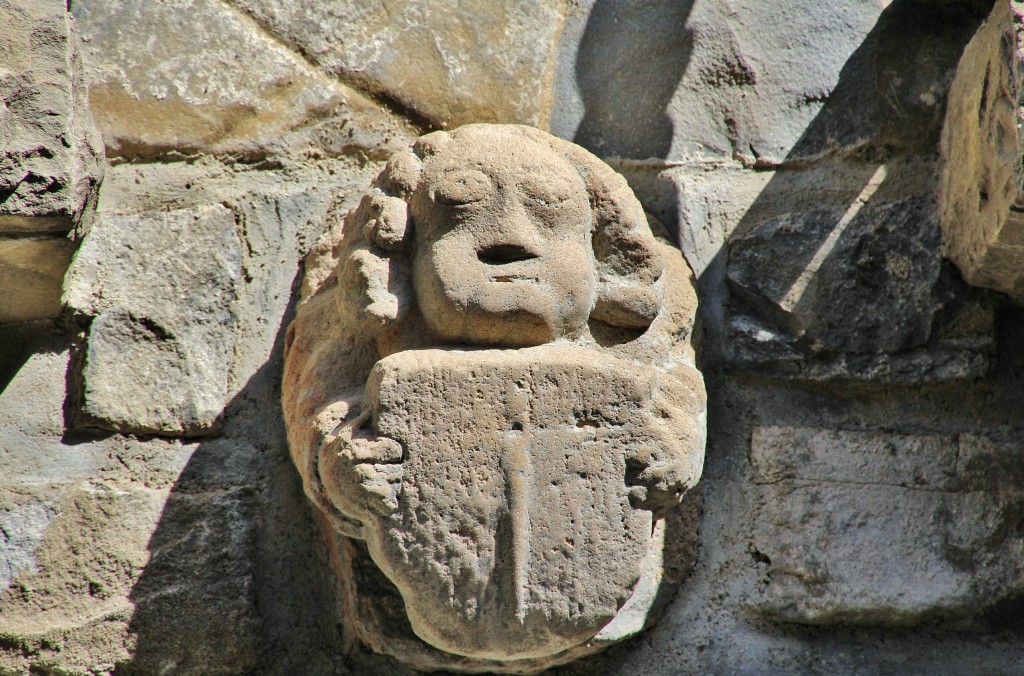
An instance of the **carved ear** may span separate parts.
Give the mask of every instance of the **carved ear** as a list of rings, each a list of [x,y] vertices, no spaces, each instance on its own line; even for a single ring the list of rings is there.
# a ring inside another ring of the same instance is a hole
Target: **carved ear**
[[[346,219],[337,273],[339,283],[337,288],[339,309],[344,317],[364,323],[364,329],[373,334],[386,330],[402,317],[412,301],[412,292],[405,252],[412,230],[405,198],[415,189],[421,167],[419,160],[407,150],[393,156],[358,206]]]
[[[613,326],[631,329],[646,329],[654,320],[661,308],[661,297],[654,285],[661,275],[664,268],[642,207],[623,178],[597,158],[577,146],[567,144],[570,159],[586,183],[594,215],[593,245],[597,271],[597,299],[591,318]]]

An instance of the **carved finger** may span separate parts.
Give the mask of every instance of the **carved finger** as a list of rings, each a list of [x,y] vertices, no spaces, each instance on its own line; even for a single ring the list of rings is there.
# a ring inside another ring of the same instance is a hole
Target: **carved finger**
[[[332,504],[342,513],[358,519],[366,519],[369,510],[378,513],[396,508],[401,485],[403,449],[400,443],[387,437],[372,437],[360,426],[365,422],[366,412],[350,423],[341,427],[325,445],[320,455],[319,470],[321,481]]]
[[[360,483],[363,490],[375,499],[370,500],[368,504],[379,512],[385,514],[397,509],[401,490],[404,471],[400,464],[373,464],[365,463],[354,466],[360,477]]]

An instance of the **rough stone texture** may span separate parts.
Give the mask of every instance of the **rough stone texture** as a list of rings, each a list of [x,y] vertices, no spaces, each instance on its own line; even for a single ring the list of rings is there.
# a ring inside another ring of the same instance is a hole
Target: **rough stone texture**
[[[984,178],[991,210],[1000,206],[1001,173],[978,170],[999,140],[997,120],[1016,113],[1009,71],[984,83],[983,66],[1013,64],[987,21],[995,7],[1008,27],[1007,5],[989,0],[848,0],[783,3],[645,0],[551,3],[386,3],[391,20],[374,10],[345,14],[355,3],[76,0],[72,7],[92,103],[112,157],[100,198],[98,228],[115,216],[147,222],[158,214],[227,209],[234,224],[240,263],[229,311],[231,352],[216,433],[182,440],[82,426],[80,385],[95,315],[77,312],[70,322],[6,322],[0,331],[0,582],[0,673],[122,673],[411,674],[413,670],[380,653],[399,652],[424,669],[453,663],[415,637],[400,592],[373,561],[366,544],[317,521],[290,458],[280,403],[281,360],[292,310],[333,280],[343,219],[392,152],[458,115],[537,121],[605,158],[679,245],[696,274],[701,307],[699,358],[708,388],[708,450],[700,485],[663,518],[665,593],[623,607],[600,639],[560,657],[577,661],[548,670],[557,676],[702,673],[1024,673],[1024,632],[1020,626],[1021,401],[1024,396],[1024,312],[1004,294],[969,287],[939,255],[945,180],[955,179],[968,216]],[[351,389],[355,401],[379,352],[422,345],[370,340],[388,313],[416,306],[380,286],[370,291],[382,303],[347,326],[357,340],[343,358],[365,362]],[[375,48],[420,57],[401,74],[381,59],[364,78],[357,63]],[[817,301],[780,306],[786,278],[804,280]],[[531,21],[492,41],[495,15],[516,10]],[[807,277],[797,262],[835,234],[834,248]],[[661,615],[639,640],[615,642],[638,615]],[[7,307],[58,308],[4,288]],[[514,666],[464,658],[458,668],[515,671]],[[126,269],[126,288],[155,271],[145,265]],[[459,70],[441,71],[436,48],[461,60]],[[134,406],[168,407],[180,390]],[[392,247],[398,231],[377,228],[370,234]],[[117,332],[132,328],[107,316],[97,328]],[[1011,236],[1011,221],[984,221]],[[878,277],[877,299],[861,290]],[[195,278],[174,267],[184,288]],[[858,213],[836,233],[851,205]],[[890,267],[893,252],[912,261]],[[321,305],[334,321],[335,301]]]
[[[155,5],[141,0],[84,0],[74,4],[85,44],[83,49],[90,85],[90,103],[104,136],[109,156],[130,158],[192,155],[206,149],[251,160],[286,151],[334,155],[356,152],[385,157],[411,134],[409,124],[380,110],[363,95],[335,81],[308,63],[300,53],[266,34],[254,20],[218,0],[176,0]]]
[[[956,281],[942,263],[932,189],[926,179],[935,168],[931,163],[895,161],[881,165],[829,166],[775,176],[749,208],[729,240],[726,278],[734,311],[727,328],[734,363],[772,369],[775,373],[809,378],[848,377],[889,380],[936,380],[981,376],[988,367],[987,355],[992,341],[990,310],[956,287]],[[849,186],[862,186],[855,194]]]
[[[1024,152],[1019,132],[1024,91],[1024,69],[1021,38],[1024,7],[1020,2],[1001,2],[996,4],[987,20],[964,49],[950,93],[941,142],[943,161],[940,216],[946,255],[956,263],[968,283],[1005,292],[1017,299],[1024,298],[1024,277],[1021,273],[1024,253],[1024,173],[1021,168],[1021,158]]]
[[[86,91],[71,17],[63,0],[17,0],[0,5],[0,141],[0,286],[7,300],[0,304],[0,322],[56,317],[60,311],[61,281],[74,249],[74,243],[88,228],[102,172],[102,143],[93,125],[86,99]]]
[[[1007,476],[1005,489],[994,491],[990,478],[1004,473],[1007,460],[1018,452],[1016,444],[1002,444],[970,434],[959,437],[852,432],[799,428],[757,427],[751,442],[751,459],[763,506],[755,518],[753,548],[769,565],[759,605],[762,610],[780,618],[801,623],[887,624],[902,625],[977,616],[1021,594],[1019,553],[1024,547],[1024,539],[1013,527],[1023,499],[1018,484]]]
[[[0,163],[0,233],[19,232],[69,232],[77,225],[87,205],[92,206],[102,173],[102,150],[98,136],[92,126],[71,18],[64,0],[17,0],[0,6],[0,23],[4,48],[0,58],[0,99],[3,103],[0,119],[0,137],[4,140]]]
[[[654,240],[639,205],[620,176],[582,149],[528,127],[473,125],[421,137],[410,151],[393,156],[362,203],[313,255],[308,266],[316,282],[288,333],[283,397],[292,453],[310,496],[332,526],[331,541],[343,535],[366,541],[369,556],[401,593],[412,633],[386,643],[372,633],[381,627],[350,596],[345,621],[361,640],[415,667],[529,673],[569,660],[637,632],[648,622],[662,586],[664,515],[699,478],[704,442],[704,391],[689,342],[695,308],[688,272],[679,255]],[[352,575],[357,551],[341,548],[335,566],[340,575]],[[337,261],[336,276],[322,276],[319,258]],[[463,350],[451,346],[515,348]]]
[[[575,140],[602,157],[684,160],[695,156],[710,159],[739,158],[745,165],[782,163],[836,87],[838,75],[878,17],[881,3],[866,1],[845,2],[838,6],[803,0],[779,6],[753,2],[722,3],[687,0],[646,0],[628,5],[602,0],[577,3],[567,22],[560,45],[551,130],[558,135]]]
[[[61,295],[63,278],[76,248],[76,243],[62,237],[32,236],[0,237],[0,286],[7,295],[0,307],[0,322],[20,321],[58,316],[61,309]]]
[[[404,0],[377,5],[351,0],[329,4],[275,0],[231,0],[276,37],[297,47],[306,57],[332,75],[368,91],[442,128],[473,122],[515,122],[545,127],[549,112],[556,43],[562,24],[565,4],[559,0],[530,0],[514,3],[492,3],[485,0],[447,0],[427,3]]]
[[[708,326],[727,342],[725,360],[740,368],[766,371],[779,376],[818,379],[837,378],[918,382],[980,377],[987,371],[992,344],[991,305],[967,290],[941,258],[936,204],[938,159],[934,149],[941,131],[945,92],[953,78],[959,55],[983,17],[981,5],[951,5],[931,15],[920,4],[906,2],[890,5],[860,49],[845,66],[827,102],[786,157],[792,170],[776,172],[727,235],[726,256],[701,282],[708,293],[722,293],[716,278],[721,274],[728,289],[727,313]],[[907,34],[898,27],[914,25]],[[705,239],[697,233],[682,238]]]
[[[231,210],[214,205],[200,209],[106,217],[82,248],[69,275],[67,302],[75,311],[93,317],[85,358],[82,411],[90,423],[116,430],[191,434],[211,428],[224,403],[234,338],[232,308],[241,271],[240,244]]]

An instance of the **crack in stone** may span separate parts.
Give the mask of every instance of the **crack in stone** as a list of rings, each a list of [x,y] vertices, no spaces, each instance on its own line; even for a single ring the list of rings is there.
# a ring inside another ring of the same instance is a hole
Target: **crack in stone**
[[[860,481],[841,479],[807,478],[802,477],[783,477],[775,480],[755,479],[754,483],[758,485],[773,486],[787,481],[797,483],[796,488],[804,488],[821,484],[833,484],[872,487],[873,486],[898,488],[925,492],[942,493],[952,495],[964,495],[978,491],[962,490],[955,490],[935,487],[910,485],[876,481]]]
[[[344,77],[337,73],[333,73],[324,68],[315,58],[300,46],[290,43],[268,24],[236,4],[231,0],[218,0],[220,4],[247,22],[262,35],[281,47],[296,58],[304,65],[321,76],[351,89],[372,101],[387,112],[400,117],[414,129],[417,134],[424,134],[442,127],[442,123],[418,111],[396,99],[389,92],[368,88],[365,82],[353,77]]]

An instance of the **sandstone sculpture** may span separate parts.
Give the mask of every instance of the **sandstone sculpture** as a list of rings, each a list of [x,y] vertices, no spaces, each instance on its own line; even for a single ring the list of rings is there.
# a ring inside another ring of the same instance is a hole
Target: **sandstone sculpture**
[[[642,629],[661,582],[662,519],[701,475],[705,435],[705,392],[691,344],[696,299],[691,275],[678,251],[654,238],[643,210],[622,177],[580,147],[529,127],[479,124],[422,136],[410,150],[393,156],[357,209],[337,222],[309,257],[301,305],[287,336],[283,401],[293,457],[334,550],[349,635],[420,668],[527,673],[586,654]],[[359,576],[391,589],[364,566],[366,553],[400,593],[408,624],[382,596],[358,595]]]

